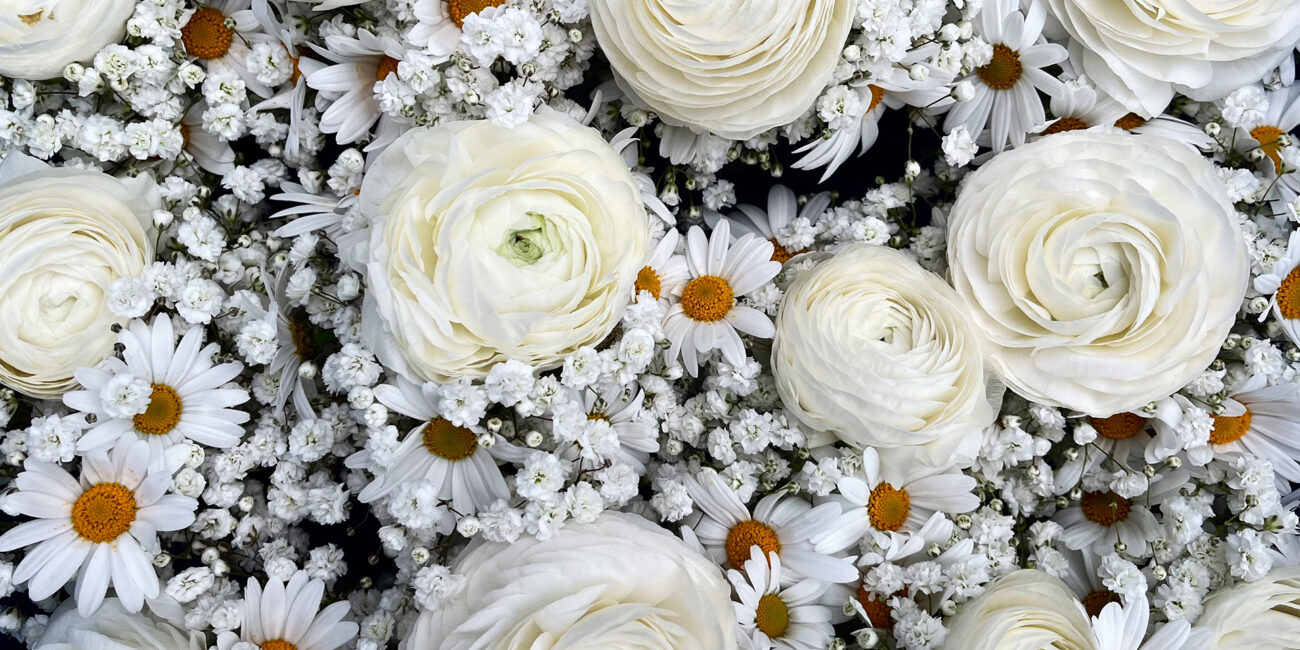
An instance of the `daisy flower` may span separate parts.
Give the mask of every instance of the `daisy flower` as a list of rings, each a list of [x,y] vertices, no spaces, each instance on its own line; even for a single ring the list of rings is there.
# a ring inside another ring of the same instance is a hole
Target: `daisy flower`
[[[1249,137],[1237,143],[1249,150],[1257,148],[1262,151],[1269,165],[1277,175],[1282,176],[1284,171],[1282,138],[1300,126],[1300,94],[1300,86],[1288,86],[1265,93],[1267,107],[1261,116],[1242,125],[1249,132]],[[1290,183],[1292,191],[1290,199],[1295,200],[1295,190],[1300,189],[1300,182],[1293,178]]]
[[[1158,400],[1154,411],[1137,410],[1104,417],[1087,417],[1087,424],[1096,431],[1096,439],[1078,449],[1075,458],[1068,458],[1062,463],[1055,476],[1055,493],[1059,495],[1067,493],[1080,483],[1083,476],[1091,474],[1105,462],[1112,461],[1131,467],[1162,461],[1182,449],[1174,429],[1182,420],[1184,407],[1191,403],[1180,395]],[[1165,448],[1167,444],[1177,445],[1169,450]]]
[[[1148,119],[1129,111],[1112,98],[1100,92],[1083,77],[1065,80],[1058,94],[1050,99],[1050,110],[1056,118],[1046,123],[1039,133],[1045,135],[1075,130],[1116,128],[1136,134],[1153,134],[1179,141],[1206,152],[1215,146],[1214,140],[1196,125],[1173,116],[1164,114]]]
[[[326,48],[316,48],[318,52],[332,63],[307,74],[307,85],[321,92],[318,103],[324,102],[329,104],[320,118],[320,130],[325,133],[334,133],[339,144],[350,144],[364,139],[378,121],[379,129],[373,141],[366,149],[371,150],[385,146],[399,135],[403,127],[382,112],[375,90],[376,83],[395,73],[405,49],[401,42],[392,37],[378,36],[364,29],[359,29],[355,38],[339,34],[331,34],[325,38]]]
[[[317,416],[310,402],[316,393],[316,382],[304,380],[299,372],[303,363],[320,361],[326,354],[317,338],[320,333],[301,310],[296,311],[285,296],[292,269],[287,266],[269,276],[263,276],[267,301],[264,307],[259,295],[249,292],[239,292],[231,299],[231,303],[245,311],[248,321],[263,321],[275,335],[275,350],[264,370],[276,390],[269,402],[278,416],[283,413],[285,403],[291,398],[295,409],[300,417],[313,418]],[[260,393],[258,399],[266,399]]]
[[[66,393],[62,399],[67,406],[96,417],[96,424],[78,440],[78,450],[103,449],[124,437],[147,440],[155,452],[188,439],[210,447],[227,448],[237,445],[244,434],[241,424],[249,420],[248,413],[230,408],[248,402],[249,394],[243,389],[221,387],[242,373],[243,365],[237,362],[214,364],[213,357],[221,350],[218,343],[203,344],[203,328],[191,327],[177,343],[170,318],[160,314],[150,326],[137,319],[117,336],[123,347],[122,358],[109,357],[98,368],[81,368],[74,374],[84,389]]]
[[[680,352],[685,369],[693,376],[697,375],[700,356],[719,348],[728,363],[738,366],[745,362],[745,347],[737,331],[761,338],[770,338],[776,333],[771,319],[760,311],[737,303],[737,298],[756,290],[772,280],[781,271],[781,264],[772,260],[774,249],[770,243],[751,234],[741,236],[732,243],[728,221],[721,221],[708,238],[699,226],[693,226],[687,236],[686,260],[691,279],[680,289],[679,302],[671,307],[665,317],[664,332],[670,342],[668,358],[675,359]]]
[[[306,108],[307,76],[325,67],[323,63],[305,55],[297,40],[302,36],[288,25],[296,21],[301,21],[306,18],[291,13],[288,4],[272,5],[269,0],[253,0],[252,11],[264,31],[278,39],[292,61],[293,71],[288,81],[288,87],[249,108],[250,115],[265,110],[280,109],[289,111],[288,131],[284,143],[285,159],[298,160],[302,139],[307,131],[304,117]],[[283,21],[278,17],[277,13],[284,15]]]
[[[419,385],[399,377],[395,385],[381,384],[373,389],[376,400],[390,410],[423,421],[394,449],[378,458],[373,449],[361,450],[346,460],[347,467],[368,469],[375,474],[374,480],[363,489],[358,498],[364,504],[387,496],[407,482],[426,480],[438,487],[437,499],[450,501],[453,509],[462,514],[471,514],[489,506],[497,500],[509,498],[509,489],[491,452],[479,442],[479,434],[469,428],[456,425],[441,416],[437,407],[439,401],[439,386],[432,382]],[[499,436],[491,450],[498,453],[510,446]]]
[[[739,237],[749,235],[766,240],[773,245],[772,260],[783,264],[794,256],[807,251],[806,247],[790,250],[778,241],[778,237],[785,234],[788,226],[797,220],[802,220],[801,225],[810,226],[816,223],[831,203],[830,193],[823,192],[809,197],[803,208],[799,208],[795,193],[786,186],[774,185],[769,191],[766,211],[750,204],[738,205],[739,212],[725,218],[734,236]],[[713,212],[705,217],[710,226],[714,228],[724,219]]]
[[[156,532],[180,530],[195,522],[196,499],[167,493],[172,484],[172,470],[162,456],[152,456],[149,444],[142,441],[124,441],[109,451],[94,451],[84,455],[80,482],[56,464],[29,458],[14,483],[18,491],[6,497],[6,509],[34,518],[0,535],[0,552],[36,545],[17,566],[12,577],[14,584],[28,582],[28,595],[37,602],[51,596],[75,576],[75,596],[80,616],[89,617],[101,604],[110,585],[128,612],[140,612],[145,600],[159,596],[160,584],[151,560],[160,547]]]
[[[230,650],[241,641],[251,643],[263,650],[333,650],[347,643],[357,634],[359,627],[356,623],[342,621],[351,610],[348,601],[340,601],[321,608],[320,603],[324,593],[324,583],[318,579],[310,579],[307,571],[296,571],[287,584],[268,578],[264,591],[256,580],[249,578],[245,592],[242,623],[239,634],[224,632],[218,635],[217,646],[218,650]]]
[[[670,229],[666,232],[651,254],[645,265],[638,272],[635,283],[635,295],[640,296],[643,292],[647,293],[654,299],[666,303],[669,297],[680,291],[681,286],[691,277],[685,258],[675,255],[681,237],[678,231]]]
[[[1176,648],[1180,650],[1208,650],[1213,640],[1212,631],[1204,628],[1193,628],[1186,619],[1170,621],[1160,627],[1143,643],[1147,633],[1150,610],[1147,599],[1144,595],[1125,606],[1117,602],[1111,602],[1092,618],[1092,626],[1098,647],[1107,650],[1164,650]]]
[[[1214,427],[1210,435],[1209,449],[1215,457],[1229,457],[1247,454],[1270,461],[1278,476],[1294,483],[1300,483],[1300,416],[1300,389],[1288,380],[1269,387],[1264,376],[1256,375],[1245,381],[1222,404],[1223,412],[1213,416]]]
[[[659,451],[657,423],[652,419],[647,420],[643,414],[642,403],[644,392],[635,384],[628,387],[617,384],[607,384],[597,389],[584,389],[568,402],[569,410],[576,406],[576,411],[563,410],[555,413],[553,430],[557,436],[563,436],[567,439],[578,436],[573,445],[556,451],[561,454],[581,446],[580,455],[589,460],[615,460],[633,467],[639,475],[644,475],[649,454]],[[607,436],[601,436],[590,431],[593,426],[609,431]],[[585,445],[584,440],[590,442],[592,438],[604,439],[604,444]]]
[[[1285,255],[1273,262],[1269,272],[1258,275],[1253,282],[1254,289],[1265,295],[1271,295],[1270,304],[1272,313],[1288,338],[1296,345],[1300,345],[1300,229],[1291,233]],[[1261,320],[1266,316],[1262,313]]]
[[[750,557],[751,547],[757,547],[763,554],[776,553],[781,557],[786,568],[784,575],[792,582],[805,577],[828,583],[851,582],[859,578],[852,559],[836,556],[848,546],[844,543],[829,544],[821,541],[828,536],[843,540],[840,505],[833,503],[824,503],[815,507],[798,497],[778,493],[762,498],[751,512],[716,471],[706,471],[687,482],[688,491],[702,513],[699,523],[694,526],[694,533],[712,558],[735,569],[741,569]]]
[[[1063,46],[1049,43],[1039,43],[1046,16],[1042,3],[1031,3],[1027,14],[1020,14],[1018,0],[989,0],[975,22],[975,31],[993,46],[992,58],[967,78],[974,84],[975,93],[969,101],[955,104],[945,119],[944,130],[948,132],[963,124],[971,134],[980,134],[989,126],[993,152],[1000,152],[1009,144],[1016,146],[1024,143],[1027,134],[1044,122],[1046,117],[1038,91],[1054,96],[1060,92],[1061,82],[1042,68],[1064,61],[1069,55]]]
[[[840,533],[846,538],[826,537],[826,543],[847,545],[855,543],[870,530],[907,536],[920,532],[936,513],[957,514],[971,512],[979,506],[979,498],[972,494],[978,482],[972,477],[950,470],[891,464],[882,466],[877,451],[868,446],[863,452],[862,478],[855,476],[844,477],[837,484],[839,493],[848,505],[841,519]]]
[[[348,213],[357,200],[357,194],[350,194],[341,198],[329,193],[313,192],[304,186],[294,182],[285,182],[280,185],[281,192],[268,197],[273,200],[296,204],[270,215],[268,219],[272,219],[294,217],[272,232],[275,236],[284,238],[297,236],[319,230],[330,240],[337,242],[341,236],[349,231],[347,223]]]
[[[407,33],[406,40],[434,55],[448,56],[456,50],[458,46],[464,21],[467,16],[487,8],[505,4],[506,0],[417,0],[412,8],[412,12],[418,23]]]
[[[1116,551],[1116,543],[1122,543],[1129,553],[1138,556],[1148,553],[1151,542],[1163,536],[1163,530],[1150,508],[1158,505],[1174,494],[1187,482],[1188,474],[1184,469],[1162,475],[1158,474],[1150,479],[1150,486],[1146,495],[1130,499],[1105,489],[1085,490],[1077,503],[1058,513],[1055,519],[1065,529],[1059,538],[1065,546],[1074,550],[1090,549],[1099,556]]]
[[[274,38],[261,32],[261,26],[251,8],[251,0],[214,0],[196,9],[181,28],[182,42],[187,55],[205,61],[209,67],[220,67],[231,70],[243,80],[247,89],[261,97],[270,97],[273,93],[269,86],[259,81],[245,63],[251,51],[251,45],[256,42],[275,42]]]
[[[741,633],[738,637],[739,647],[746,650],[819,650],[826,648],[834,634],[830,609],[820,602],[827,589],[827,584],[809,579],[801,579],[782,588],[783,575],[780,556],[775,551],[766,555],[757,547],[752,547],[750,558],[743,563],[743,573],[734,569],[728,571],[728,578],[735,590],[738,602],[733,603]]]

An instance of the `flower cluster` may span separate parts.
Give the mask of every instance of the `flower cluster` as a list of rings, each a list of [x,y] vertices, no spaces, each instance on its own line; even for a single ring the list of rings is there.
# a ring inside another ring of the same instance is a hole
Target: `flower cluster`
[[[1294,647],[1300,622],[1300,141],[1300,4],[1287,0],[1118,3],[1090,0],[0,0],[0,429],[0,633],[36,649],[401,650],[568,647],[721,650],[975,649],[1203,650]]]

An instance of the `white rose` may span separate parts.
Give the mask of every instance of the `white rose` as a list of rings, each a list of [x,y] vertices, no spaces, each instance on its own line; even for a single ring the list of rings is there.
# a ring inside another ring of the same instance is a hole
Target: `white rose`
[[[1250,264],[1233,208],[1214,167],[1187,146],[1158,136],[1076,131],[1054,135],[997,156],[967,179],[949,216],[949,257],[951,281],[994,347],[990,359],[1010,387],[1033,401],[1103,417],[1133,410],[1169,395],[1199,375],[1213,360],[1235,319],[1246,289]]]
[[[786,293],[776,320],[776,334],[772,349],[772,369],[783,404],[806,426],[818,432],[827,432],[856,447],[869,446],[898,461],[911,458],[932,467],[969,463],[979,448],[979,431],[995,419],[1000,385],[987,390],[981,335],[969,325],[966,307],[947,284],[906,255],[889,248],[863,244],[846,249],[799,276]]]
[[[386,149],[368,170],[360,195],[360,208],[370,221],[368,242],[356,253],[365,269],[368,288],[363,309],[362,334],[384,364],[413,379],[442,381],[462,376],[481,377],[498,362],[513,358],[541,368],[555,367],[580,346],[597,344],[614,329],[632,294],[635,277],[644,262],[648,223],[637,185],[619,155],[593,130],[557,113],[536,114],[525,124],[509,130],[485,121],[461,121],[410,130]]]
[[[486,543],[472,549],[458,561],[455,572],[465,578],[464,590],[437,610],[421,612],[414,629],[401,646],[402,650],[465,650],[471,648],[673,648],[679,650],[716,650],[736,648],[736,620],[728,585],[718,567],[697,550],[651,522],[632,514],[606,512],[591,524],[569,523],[544,542],[528,535],[511,544]]]
[[[105,46],[119,42],[125,34],[127,19],[133,14],[136,0],[0,0],[0,76],[36,80],[60,77],[66,65],[73,62],[88,62]]]
[[[705,129],[724,137],[742,140],[794,121],[812,106],[829,81],[855,17],[856,0],[808,0],[796,3],[783,0],[590,0],[593,27],[602,51],[608,56],[619,86],[657,112],[669,124]]]
[[[948,650],[1039,650],[1043,648],[1058,648],[1064,650],[1099,650],[1085,609],[1063,581],[1039,570],[1019,570],[998,579],[989,585],[982,595],[959,606],[957,613],[949,620],[947,641],[943,647]]]
[[[105,296],[111,284],[119,278],[139,275],[154,256],[151,214],[162,205],[159,192],[149,176],[119,179],[97,171],[50,167],[14,152],[0,166],[0,315],[0,383],[39,399],[57,397],[76,385],[73,375],[77,368],[95,366],[111,352],[117,338],[111,326],[125,321],[111,313]]]
[[[89,619],[78,615],[75,600],[68,600],[52,615],[49,625],[33,648],[38,650],[207,650],[207,639],[202,632],[186,631],[181,621],[182,611],[178,604],[164,597],[148,602],[153,614],[147,610],[137,613],[128,612],[117,598],[105,598],[100,608]],[[163,613],[172,621],[164,620]]]
[[[1071,53],[1094,84],[1133,111],[1149,117],[1163,112],[1176,91],[1199,100],[1216,100],[1242,85],[1260,79],[1290,53],[1300,36],[1300,4],[1292,0],[1150,0],[1143,2],[1117,2],[1113,0],[1048,0],[1048,6],[1073,38]]]
[[[1210,650],[1287,650],[1295,648],[1300,635],[1300,570],[1297,565],[1276,569],[1259,581],[1239,584],[1218,593],[1207,600],[1202,615],[1197,621],[1197,626],[1213,630],[1214,639]]]

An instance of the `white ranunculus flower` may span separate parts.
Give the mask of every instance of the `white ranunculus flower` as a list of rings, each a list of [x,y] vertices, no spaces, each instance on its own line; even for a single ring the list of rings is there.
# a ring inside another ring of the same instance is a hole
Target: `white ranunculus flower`
[[[982,595],[959,606],[957,612],[948,622],[945,650],[1039,650],[1045,648],[1061,650],[1099,650],[1088,616],[1082,604],[1063,581],[1039,570],[1026,569],[1007,574],[991,583]]]
[[[593,27],[602,51],[608,56],[619,86],[658,113],[669,124],[705,129],[723,137],[743,140],[798,119],[821,94],[838,62],[856,14],[856,0],[712,0],[590,0]]]
[[[1250,276],[1248,255],[1223,183],[1211,165],[1188,146],[1158,136],[1078,131],[1058,134],[999,155],[967,179],[949,216],[949,257],[951,281],[992,344],[991,361],[1010,387],[1031,400],[1100,417],[1129,411],[1165,397],[1190,382],[1211,363],[1234,322]]]
[[[1299,566],[1286,566],[1274,570],[1257,582],[1241,583],[1217,593],[1207,600],[1202,614],[1196,626],[1212,630],[1214,639],[1210,646],[1211,650],[1289,650],[1295,648],[1300,635],[1300,570]]]
[[[577,348],[598,343],[613,330],[632,294],[636,275],[644,261],[649,225],[638,187],[621,158],[597,131],[551,111],[510,130],[485,121],[461,121],[410,130],[382,152],[367,172],[360,194],[360,208],[370,221],[368,241],[355,252],[366,273],[368,287],[363,308],[363,335],[385,365],[414,380],[445,380],[462,376],[481,377],[495,364],[510,358],[543,368],[554,367]]]
[[[116,338],[111,326],[126,321],[114,315],[106,304],[106,292],[116,279],[139,275],[154,256],[152,213],[161,206],[160,194],[149,175],[121,179],[96,171],[53,167],[14,152],[0,166],[0,315],[0,383],[36,398],[55,398],[76,385],[73,375],[77,368],[95,366],[112,351]]]
[[[1048,0],[1047,4],[1072,37],[1071,53],[1094,84],[1133,111],[1148,117],[1162,113],[1177,91],[1199,100],[1216,100],[1242,85],[1260,79],[1292,51],[1300,37],[1300,3],[1290,0],[1149,0],[1142,2],[1117,2],[1113,0]]]
[[[126,22],[136,7],[136,0],[0,0],[0,76],[36,80],[60,77],[68,63],[90,61],[103,47],[120,41],[126,33]]]
[[[468,551],[453,569],[465,578],[464,590],[434,610],[422,612],[401,650],[466,650],[470,648],[672,648],[676,650],[718,650],[736,648],[736,618],[730,596],[731,591],[720,569],[702,553],[660,527],[636,515],[607,511],[590,524],[569,523],[544,542],[528,535],[511,544],[485,543]]]
[[[128,612],[117,598],[110,597],[104,600],[100,608],[89,618],[80,617],[74,600],[68,600],[52,616],[47,628],[34,646],[34,650],[207,650],[207,640],[203,633],[186,630],[181,620],[183,612],[179,604],[165,597],[149,602],[151,611]]]
[[[863,244],[848,248],[799,276],[788,289],[776,320],[776,334],[772,349],[772,369],[783,404],[808,428],[829,433],[856,447],[875,447],[888,462],[914,459],[933,468],[970,463],[979,447],[979,431],[995,419],[1000,385],[988,390],[980,333],[970,326],[966,307],[948,285],[904,254],[888,248]]]

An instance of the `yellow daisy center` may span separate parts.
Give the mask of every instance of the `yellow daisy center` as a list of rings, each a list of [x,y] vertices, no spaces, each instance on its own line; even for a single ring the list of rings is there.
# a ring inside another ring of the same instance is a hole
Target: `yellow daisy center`
[[[1087,492],[1082,496],[1081,507],[1087,519],[1103,526],[1110,527],[1127,519],[1131,510],[1131,501],[1110,491],[1104,492]]]
[[[1300,265],[1290,271],[1282,281],[1276,293],[1276,303],[1283,318],[1290,320],[1300,318]]]
[[[1057,120],[1043,131],[1043,135],[1048,135],[1070,131],[1087,129],[1089,125],[1081,119],[1074,117],[1065,117]]]
[[[176,390],[166,384],[151,384],[152,389],[150,403],[144,412],[134,416],[133,423],[136,430],[150,435],[163,435],[172,431],[179,422],[182,412],[182,402]]]
[[[603,413],[594,412],[587,414],[587,420],[599,420],[601,421],[610,422],[609,418]]]
[[[1126,130],[1132,130],[1146,124],[1147,120],[1132,112],[1130,112],[1115,121],[1114,126]]]
[[[734,303],[734,293],[727,281],[720,277],[711,275],[706,275],[691,280],[684,289],[681,302],[682,311],[689,317],[697,321],[713,322],[723,319],[731,309]]]
[[[788,628],[789,620],[789,613],[787,605],[775,594],[765,594],[760,600],[756,610],[756,627],[770,638],[778,638],[783,636]]]
[[[298,650],[296,645],[282,639],[276,639],[263,642],[259,646],[260,650]]]
[[[635,284],[635,293],[638,294],[643,291],[649,292],[654,299],[658,300],[661,296],[662,286],[661,279],[657,271],[649,265],[643,267],[637,274]]]
[[[437,418],[430,421],[423,433],[423,443],[425,447],[431,454],[453,462],[464,460],[472,455],[477,450],[477,436],[468,428],[457,426],[443,418]]]
[[[980,67],[976,70],[978,77],[988,86],[996,90],[1007,90],[1013,87],[1019,80],[1022,74],[1022,66],[1018,52],[1002,44],[994,44],[993,49],[993,54],[988,64]]]
[[[772,552],[780,553],[781,545],[774,530],[765,524],[754,520],[747,520],[738,523],[729,531],[725,543],[725,548],[729,564],[734,568],[740,570],[745,562],[751,558],[751,546],[758,546],[765,557]]]
[[[770,260],[783,264],[793,257],[807,251],[806,248],[795,251],[791,251],[782,245],[774,238],[767,239],[773,246],[773,253]]]
[[[225,55],[229,50],[233,42],[234,30],[225,25],[226,16],[216,9],[203,8],[196,11],[181,30],[183,43],[187,52],[191,55],[201,59],[214,59]]]
[[[505,4],[506,0],[449,0],[449,14],[458,27],[463,27],[464,20],[468,16],[479,12],[489,7],[494,7]]]
[[[1089,617],[1097,617],[1105,606],[1110,603],[1120,603],[1121,599],[1117,594],[1108,590],[1101,590],[1097,591],[1093,591],[1083,598],[1082,602]]]
[[[888,629],[891,625],[892,613],[892,608],[885,600],[880,598],[873,592],[867,590],[865,586],[860,584],[855,595],[856,600],[863,608],[872,626],[876,628]]]
[[[80,537],[94,543],[110,542],[127,532],[136,518],[137,506],[133,491],[118,483],[99,483],[84,491],[74,503],[71,512],[72,527]]]
[[[896,531],[901,529],[905,523],[910,512],[910,497],[905,490],[896,489],[888,483],[882,483],[872,491],[868,501],[867,507],[871,525],[878,530],[885,531]]]
[[[377,67],[376,76],[376,81],[382,81],[387,78],[390,74],[396,73],[399,64],[398,60],[392,57],[384,56],[380,61]]]
[[[1274,164],[1276,173],[1281,174],[1283,169],[1282,161],[1280,156],[1281,148],[1280,137],[1286,133],[1275,126],[1263,125],[1250,131],[1250,136],[1260,143],[1260,148]]]
[[[1251,410],[1247,409],[1241,416],[1221,416],[1213,415],[1214,426],[1210,435],[1210,443],[1219,445],[1232,443],[1244,437],[1249,430],[1252,418]]]
[[[886,91],[882,88],[873,84],[868,84],[868,88],[871,93],[871,101],[868,108],[868,113],[876,109],[880,104],[885,96]]]
[[[1141,432],[1145,427],[1147,419],[1131,413],[1121,413],[1103,418],[1091,418],[1090,423],[1101,437],[1117,440],[1129,439]]]

